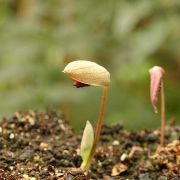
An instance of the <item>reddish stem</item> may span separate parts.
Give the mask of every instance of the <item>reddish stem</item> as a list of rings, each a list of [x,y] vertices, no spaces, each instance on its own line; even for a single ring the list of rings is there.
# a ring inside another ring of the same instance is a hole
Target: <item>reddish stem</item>
[[[160,144],[163,148],[164,144],[165,146],[164,141],[165,127],[165,100],[164,89],[164,85],[162,79],[161,81],[161,131],[160,140]]]
[[[95,153],[96,146],[99,140],[101,130],[103,118],[104,116],[105,109],[107,98],[108,92],[108,88],[106,87],[103,88],[103,92],[102,99],[101,108],[98,120],[95,134],[95,137],[92,149],[91,150],[87,163],[84,169],[87,170],[88,170],[91,164],[93,157]]]

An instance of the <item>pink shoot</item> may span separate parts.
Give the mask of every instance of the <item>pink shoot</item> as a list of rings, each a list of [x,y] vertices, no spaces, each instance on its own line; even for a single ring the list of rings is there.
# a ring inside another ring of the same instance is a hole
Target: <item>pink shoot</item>
[[[165,73],[164,69],[163,68],[158,66],[155,66],[149,70],[150,76],[150,95],[151,103],[156,114],[158,112],[157,107],[158,98],[159,92],[161,95],[161,130],[160,145],[163,146],[164,146],[164,140],[165,118],[165,102],[164,91],[164,87],[162,78]]]

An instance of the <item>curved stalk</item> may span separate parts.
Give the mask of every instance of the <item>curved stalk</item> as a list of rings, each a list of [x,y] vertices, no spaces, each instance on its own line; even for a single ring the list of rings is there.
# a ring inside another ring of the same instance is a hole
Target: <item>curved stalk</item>
[[[95,134],[95,136],[93,146],[90,153],[87,163],[84,169],[87,170],[88,170],[91,164],[93,157],[95,153],[96,146],[99,140],[101,130],[103,118],[104,116],[105,108],[107,100],[108,92],[108,87],[103,87],[103,93],[102,98],[101,107],[98,120],[96,129]]]
[[[165,126],[165,102],[164,87],[162,79],[161,82],[161,130],[160,141],[160,145],[163,146],[165,145],[164,142]]]

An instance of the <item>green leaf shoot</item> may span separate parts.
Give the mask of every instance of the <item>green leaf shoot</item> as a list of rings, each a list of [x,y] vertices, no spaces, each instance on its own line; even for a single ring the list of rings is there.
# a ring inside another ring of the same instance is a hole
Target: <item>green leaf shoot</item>
[[[93,146],[94,140],[94,131],[92,126],[90,122],[88,121],[87,120],[86,124],[83,134],[81,142],[80,152],[82,159],[83,160],[81,166],[81,168],[83,171],[87,163],[91,150]]]

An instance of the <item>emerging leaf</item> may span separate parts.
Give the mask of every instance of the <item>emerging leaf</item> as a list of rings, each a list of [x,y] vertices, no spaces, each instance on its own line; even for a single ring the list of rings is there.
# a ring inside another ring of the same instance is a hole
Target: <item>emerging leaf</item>
[[[157,109],[158,95],[161,88],[161,84],[162,78],[165,72],[163,68],[158,66],[155,66],[149,70],[150,76],[150,96],[151,102],[155,112],[156,113],[158,112]]]
[[[88,121],[87,120],[86,124],[83,134],[81,144],[80,150],[81,156],[83,161],[81,165],[81,167],[83,170],[86,165],[91,151],[93,145],[94,139],[94,133],[93,128],[90,122]]]

